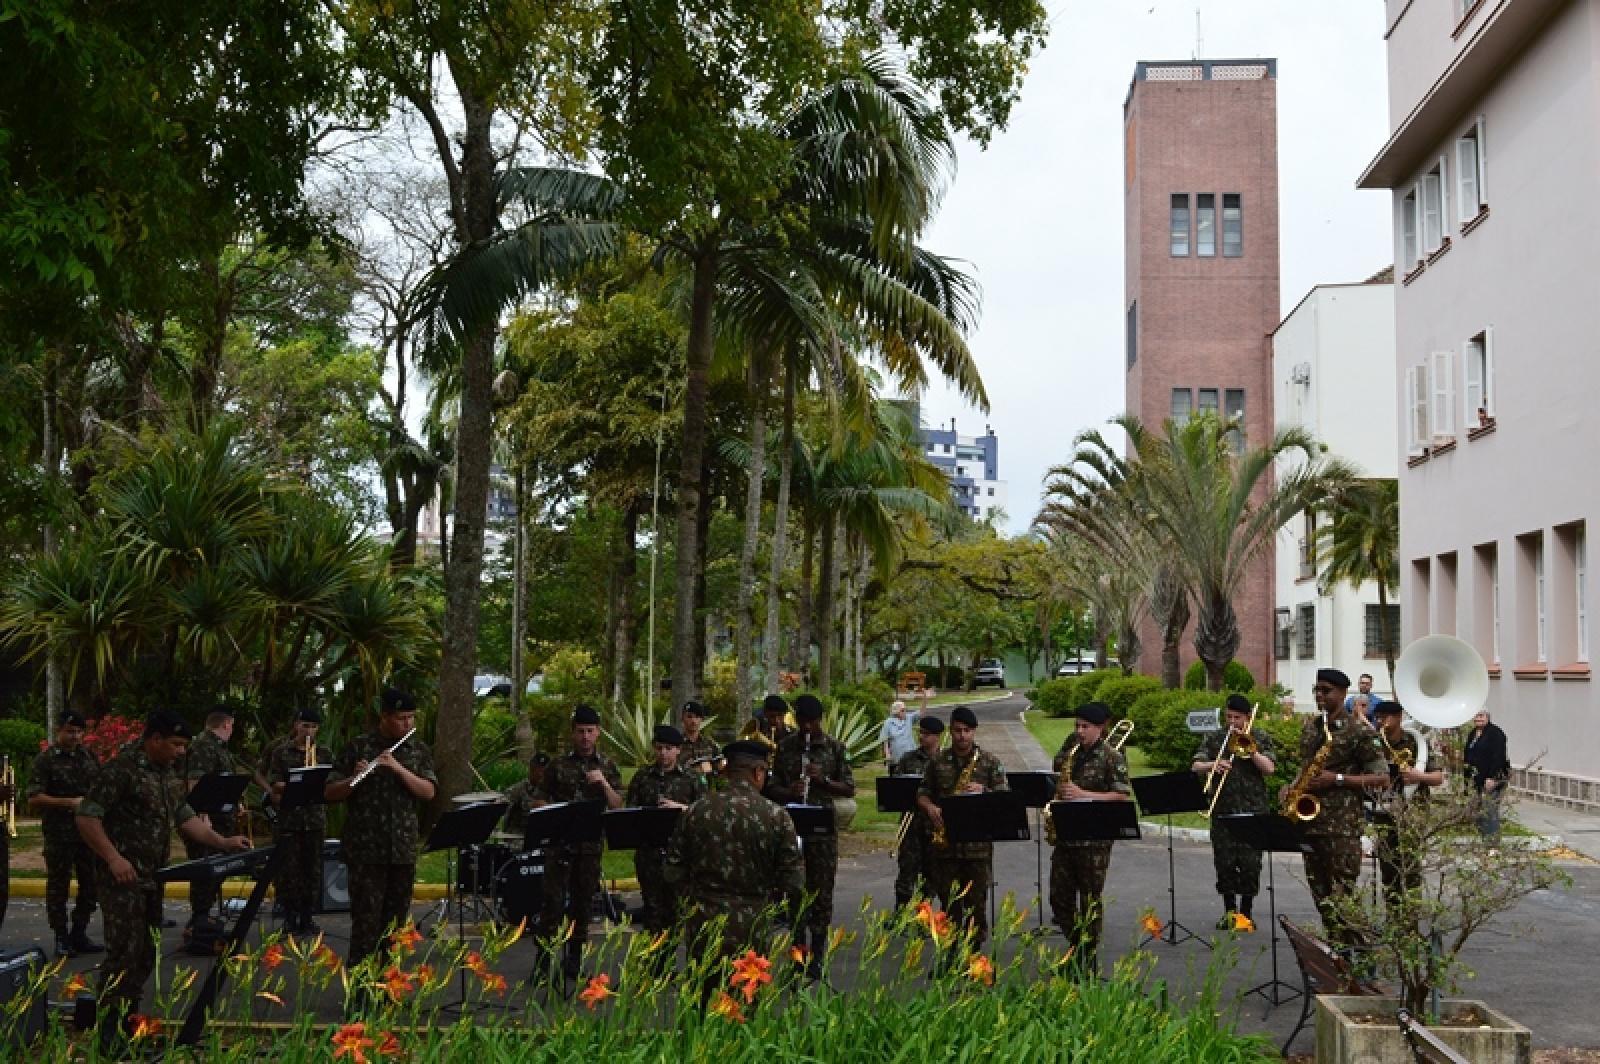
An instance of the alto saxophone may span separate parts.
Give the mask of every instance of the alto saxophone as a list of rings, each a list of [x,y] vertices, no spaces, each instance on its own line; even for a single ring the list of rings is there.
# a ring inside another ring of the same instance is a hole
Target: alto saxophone
[[[952,790],[951,794],[961,794],[971,784],[980,752],[979,748],[974,744],[973,753],[959,775]],[[948,850],[950,845],[945,828],[942,823],[933,833],[931,841],[934,848],[941,852]]]
[[[1063,792],[1072,782],[1071,777],[1074,759],[1081,745],[1079,741],[1075,741],[1067,751],[1062,771],[1059,777],[1054,800],[1063,800]],[[1047,804],[1043,812],[1043,824],[1046,843],[1052,846],[1056,844],[1057,839],[1051,806]]]
[[[1307,789],[1311,781],[1322,772],[1333,746],[1333,736],[1325,714],[1321,714],[1321,721],[1325,737],[1322,745],[1305,765],[1290,787],[1285,790],[1281,797],[1281,810],[1284,815],[1302,822],[1308,822],[1320,815],[1322,803],[1315,795],[1308,793]]]

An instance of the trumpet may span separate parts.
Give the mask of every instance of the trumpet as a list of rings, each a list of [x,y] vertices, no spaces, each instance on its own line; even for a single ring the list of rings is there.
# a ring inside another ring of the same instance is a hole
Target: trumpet
[[[316,745],[314,737],[308,737],[305,748],[305,755],[303,765],[304,768],[312,768],[316,763]]]
[[[374,772],[378,766],[378,762],[375,758],[360,772],[351,779],[349,786],[353,789]],[[412,728],[389,748],[385,753],[393,754],[415,734],[416,729]]]
[[[0,789],[7,789],[9,796],[3,806],[3,815],[7,835],[12,838],[17,837],[17,807],[15,791],[15,771],[8,756],[0,755]]]

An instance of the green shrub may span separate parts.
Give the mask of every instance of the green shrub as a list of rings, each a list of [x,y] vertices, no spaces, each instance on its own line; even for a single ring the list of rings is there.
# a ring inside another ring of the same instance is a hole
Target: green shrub
[[[1158,678],[1136,674],[1129,676],[1116,676],[1100,684],[1096,698],[1108,706],[1118,718],[1127,716],[1131,707],[1139,698],[1152,692],[1164,689]]]
[[[1197,710],[1218,708],[1222,700],[1216,692],[1186,691],[1166,692],[1169,697],[1135,706],[1136,728],[1134,741],[1146,754],[1152,767],[1165,771],[1180,769],[1189,766],[1202,737],[1187,730],[1187,713]],[[1260,706],[1255,726],[1271,738],[1277,770],[1269,780],[1269,794],[1275,798],[1278,786],[1291,780],[1298,770],[1298,738],[1301,718],[1284,713],[1270,690],[1245,692],[1245,697]],[[1149,727],[1141,728],[1137,714],[1149,714]]]
[[[516,784],[527,778],[527,769],[524,763],[514,758],[506,758],[491,762],[479,768],[479,772],[488,788],[504,793]]]
[[[1044,681],[1039,684],[1035,695],[1031,700],[1033,708],[1053,717],[1068,716],[1079,704],[1074,701],[1076,688],[1076,677],[1063,677]]]
[[[530,720],[534,733],[535,748],[553,756],[566,750],[570,742],[571,716],[576,700],[552,694],[541,694],[524,695],[523,707]]]
[[[1097,699],[1101,685],[1107,681],[1116,678],[1123,678],[1120,668],[1108,668],[1089,672],[1076,678],[1077,689],[1073,692],[1078,705]]]
[[[735,721],[741,724],[755,714],[756,706],[737,707],[737,663],[732,657],[718,657],[707,662],[701,700],[712,714],[723,720]],[[665,706],[661,711],[665,716]]]
[[[889,705],[896,699],[896,692],[892,685],[877,675],[869,675],[853,683],[834,683],[831,692],[833,700],[840,705],[855,705],[864,706],[882,716],[887,714]]]
[[[546,660],[543,670],[543,691],[551,695],[565,698],[573,702],[595,702],[602,694],[600,686],[601,679],[600,670],[587,650],[571,646],[558,649]]]
[[[472,739],[472,760],[474,764],[482,764],[515,754],[515,729],[516,721],[509,709],[507,700],[497,696],[483,699],[473,720]]]
[[[1255,680],[1249,669],[1236,660],[1227,663],[1223,672],[1223,690],[1227,692],[1248,692],[1255,689]],[[1197,660],[1191,664],[1184,677],[1184,688],[1188,690],[1206,690],[1206,671],[1204,662]]]
[[[1136,725],[1132,743],[1137,746],[1143,746],[1143,737],[1150,733],[1161,710],[1170,702],[1185,695],[1184,691],[1159,688],[1142,694],[1129,708],[1125,716]]]
[[[960,665],[947,665],[942,668],[934,664],[921,664],[910,671],[920,671],[925,674],[927,686],[943,691],[958,691],[965,683],[965,671]]]
[[[43,725],[26,720],[6,719],[0,721],[0,755],[7,757],[15,772],[19,810],[26,804],[21,795],[28,782],[27,778],[46,738],[46,732]]]

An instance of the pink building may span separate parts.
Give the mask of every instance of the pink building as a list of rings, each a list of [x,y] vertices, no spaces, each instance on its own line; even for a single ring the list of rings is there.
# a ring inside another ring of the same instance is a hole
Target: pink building
[[[1447,632],[1473,643],[1491,668],[1490,710],[1507,733],[1518,785],[1556,800],[1600,811],[1600,722],[1590,669],[1587,603],[1595,590],[1585,562],[1587,522],[1600,515],[1600,479],[1583,469],[1600,447],[1600,424],[1589,379],[1600,380],[1594,347],[1600,332],[1600,207],[1592,193],[1600,166],[1600,0],[1386,0],[1391,136],[1359,181],[1362,188],[1391,189],[1395,214],[1396,401],[1400,427],[1401,569],[1405,637]]]
[[[1273,429],[1270,336],[1279,320],[1279,260],[1275,60],[1269,59],[1139,62],[1125,104],[1125,175],[1126,405],[1149,428],[1202,409],[1242,418],[1248,440],[1269,440]],[[1237,657],[1263,685],[1272,680],[1274,635],[1273,555],[1259,558],[1234,606],[1244,635]],[[1158,673],[1161,638],[1153,623],[1144,628],[1141,672]],[[1192,624],[1182,643],[1184,668],[1193,661]]]

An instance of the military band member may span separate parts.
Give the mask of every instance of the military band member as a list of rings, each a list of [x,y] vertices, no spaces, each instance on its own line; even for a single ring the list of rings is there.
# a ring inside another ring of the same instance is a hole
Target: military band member
[[[918,791],[918,804],[936,837],[944,828],[944,818],[936,799],[957,793],[957,785],[966,773],[967,777],[959,793],[972,794],[1009,789],[1004,770],[997,758],[976,746],[977,718],[967,706],[957,706],[950,715],[951,746],[929,763]],[[972,926],[977,947],[988,939],[987,896],[992,878],[992,842],[949,842],[944,848],[934,844],[931,877],[942,906],[954,922]]]
[[[1415,857],[1400,851],[1401,841],[1396,818],[1402,814],[1407,802],[1427,802],[1432,787],[1444,785],[1443,770],[1426,771],[1418,767],[1424,762],[1417,736],[1403,727],[1404,708],[1399,702],[1387,701],[1378,704],[1375,713],[1389,774],[1388,785],[1376,797],[1376,808],[1372,819],[1380,876],[1387,904],[1394,906],[1401,890],[1416,890],[1422,883],[1421,868]]]
[[[720,757],[720,751],[714,740],[702,733],[704,723],[709,714],[702,703],[692,700],[685,703],[681,712],[684,740],[679,757],[680,763],[689,770],[708,777],[715,771],[715,765]]]
[[[1053,920],[1069,943],[1078,943],[1075,958],[1084,971],[1098,973],[1098,947],[1103,926],[1103,894],[1113,842],[1100,840],[1068,840],[1059,829],[1052,856],[1050,898]],[[1058,801],[1128,801],[1132,792],[1123,755],[1103,740],[1111,710],[1103,703],[1093,701],[1077,708],[1074,736],[1070,736],[1053,760],[1053,770],[1062,778],[1056,793]]]
[[[211,774],[229,774],[235,771],[234,760],[227,746],[235,727],[232,710],[219,706],[207,715],[204,730],[190,743],[184,766],[184,776],[187,782],[187,790],[191,793],[202,777]],[[189,883],[191,908],[190,926],[207,915],[214,905],[221,887],[221,880],[197,881]],[[235,828],[235,814],[200,814],[220,836],[232,835]],[[185,845],[187,856],[192,860],[214,855],[215,851],[186,840]]]
[[[546,753],[535,753],[529,760],[527,778],[513,785],[506,794],[508,809],[505,815],[505,829],[519,838],[525,837],[527,816],[533,810],[550,804],[545,792],[545,775],[551,759]]]
[[[919,809],[909,814],[913,820],[906,829],[896,857],[898,869],[895,884],[896,907],[905,907],[916,893],[928,893],[927,876],[931,866],[931,838],[927,816]],[[918,746],[898,759],[893,766],[893,775],[923,777],[927,767],[939,753],[945,727],[943,721],[930,715],[918,719]]]
[[[1209,777],[1215,769],[1214,785],[1222,792],[1216,796],[1210,827],[1217,890],[1223,901],[1224,912],[1216,927],[1221,931],[1235,928],[1234,914],[1253,917],[1253,899],[1259,891],[1262,853],[1244,843],[1225,820],[1216,819],[1217,815],[1269,812],[1266,780],[1276,769],[1270,737],[1261,729],[1249,729],[1252,705],[1243,695],[1235,693],[1228,696],[1223,712],[1223,727],[1205,736],[1196,752],[1190,769],[1197,774]],[[1247,731],[1256,748],[1247,758],[1235,757],[1225,748],[1234,734],[1244,735]]]
[[[284,811],[280,805],[292,771],[308,765],[332,765],[332,752],[316,743],[322,716],[312,707],[298,710],[290,736],[269,749],[261,774],[268,782],[270,804],[278,810],[274,829],[276,846],[285,854],[275,886],[285,914],[284,929],[290,933],[317,934],[320,930],[313,919],[322,891],[323,846],[326,836],[326,807],[321,802]]]
[[[775,905],[798,905],[804,890],[804,867],[792,819],[783,808],[762,796],[768,782],[767,747],[753,740],[741,740],[723,748],[725,786],[694,803],[681,817],[669,848],[664,874],[688,904],[691,961],[703,950],[714,948],[722,957],[734,956],[746,948],[761,948],[762,917]],[[718,942],[706,942],[707,927],[719,918],[724,920]]]
[[[538,939],[533,978],[547,975],[547,944],[561,932],[564,918],[572,923],[561,964],[562,975],[575,980],[580,972],[582,948],[588,936],[594,898],[600,886],[602,846],[600,841],[551,845],[546,854],[543,903],[537,929]],[[579,704],[572,717],[570,750],[552,761],[546,772],[546,795],[551,803],[601,799],[610,810],[623,806],[621,775],[615,763],[598,751],[599,715],[593,708]]]
[[[760,731],[775,745],[794,732],[789,726],[787,718],[790,711],[789,703],[781,696],[776,694],[769,694],[764,699],[762,705]]]
[[[634,774],[627,789],[626,804],[631,807],[685,809],[705,794],[705,779],[697,772],[690,772],[680,764],[684,735],[671,725],[658,725],[652,738],[656,762]],[[643,898],[643,927],[654,934],[667,930],[674,924],[678,906],[676,893],[664,878],[665,848],[640,847],[635,852],[635,864]]]
[[[1386,787],[1388,775],[1380,741],[1365,720],[1344,708],[1349,677],[1337,668],[1319,669],[1312,691],[1321,715],[1313,715],[1303,725],[1300,751],[1302,764],[1308,763],[1325,744],[1324,721],[1333,739],[1321,772],[1306,787],[1322,801],[1320,814],[1306,824],[1303,832],[1311,850],[1303,855],[1307,881],[1330,942],[1348,947],[1355,944],[1336,919],[1335,900],[1351,892],[1359,877],[1362,857],[1361,838],[1364,822],[1361,798],[1365,789]]]
[[[9,903],[9,871],[10,843],[8,831],[0,830],[0,927],[3,927]],[[7,783],[0,783],[0,803],[8,803],[15,798],[15,785]]]
[[[411,693],[389,687],[382,692],[377,728],[349,742],[336,759],[324,793],[327,803],[348,802],[341,849],[348,870],[352,923],[347,966],[354,966],[378,951],[386,931],[409,920],[415,882],[421,806],[435,797],[438,781],[431,752],[418,735],[390,750],[416,726],[416,703]],[[357,786],[352,780],[371,766],[377,766]]]
[[[824,807],[832,816],[835,799],[854,798],[856,788],[846,749],[840,741],[826,735],[821,724],[825,706],[812,694],[803,694],[795,701],[794,710],[799,729],[779,742],[774,758],[769,796],[785,802],[803,802]],[[808,901],[803,924],[809,932],[810,975],[819,977],[826,954],[838,860],[838,834],[806,837],[802,845]]]
[[[103,952],[104,947],[88,938],[88,926],[96,907],[94,856],[77,831],[75,814],[100,767],[96,758],[82,745],[87,722],[74,711],[61,716],[54,743],[36,757],[27,789],[28,807],[40,815],[47,875],[46,910],[58,957]],[[74,875],[79,886],[69,934],[67,918],[67,904]]]
[[[154,879],[157,869],[167,864],[173,828],[187,841],[204,844],[210,852],[235,852],[250,848],[244,836],[221,837],[186,804],[184,784],[172,768],[184,754],[192,733],[183,721],[167,711],[155,711],[148,716],[141,741],[131,745],[99,770],[74,817],[81,837],[97,857],[98,896],[104,915],[107,943],[100,992],[103,1009],[102,1040],[113,1042],[126,1017],[135,1012],[157,957],[151,930],[161,928],[161,889]]]

